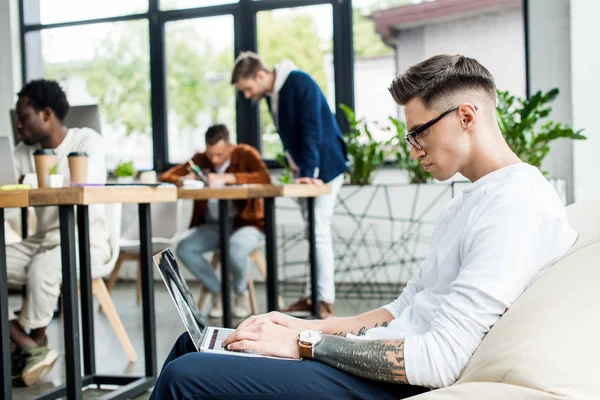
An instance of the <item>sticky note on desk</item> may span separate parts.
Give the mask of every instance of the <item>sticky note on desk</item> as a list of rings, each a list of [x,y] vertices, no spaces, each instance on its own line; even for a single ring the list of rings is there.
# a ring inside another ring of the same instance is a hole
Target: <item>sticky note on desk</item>
[[[25,184],[6,184],[8,185],[4,185],[0,186],[0,190],[4,191],[17,190],[27,190],[31,189],[31,185]]]

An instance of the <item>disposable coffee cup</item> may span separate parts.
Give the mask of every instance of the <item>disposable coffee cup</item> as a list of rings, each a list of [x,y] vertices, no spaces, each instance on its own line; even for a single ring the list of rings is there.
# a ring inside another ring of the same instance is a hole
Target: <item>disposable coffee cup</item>
[[[57,157],[55,152],[51,149],[37,149],[33,154],[35,162],[38,185],[38,188],[46,188],[46,177],[49,176],[49,172],[50,168],[56,166],[57,161]]]
[[[88,167],[88,154],[84,152],[72,152],[68,154],[69,169],[70,171],[70,177],[71,183],[76,183],[83,184],[87,183]]]

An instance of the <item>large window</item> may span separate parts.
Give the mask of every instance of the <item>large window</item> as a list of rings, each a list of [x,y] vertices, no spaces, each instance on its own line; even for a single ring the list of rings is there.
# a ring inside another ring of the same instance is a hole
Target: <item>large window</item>
[[[172,22],[167,23],[165,33],[166,43],[168,103],[169,161],[173,163],[180,163],[198,151],[205,150],[204,133],[209,126],[219,123],[227,125],[235,141],[236,126],[235,121],[235,90],[230,84],[230,76],[234,63],[233,16],[219,16]]]
[[[351,41],[350,24],[343,21],[351,15],[350,0],[310,0],[310,5],[304,0],[115,0],[93,1],[69,0],[19,0],[22,10],[23,80],[45,77],[60,81],[73,105],[98,104],[110,169],[119,161],[133,161],[137,170],[154,169],[161,171],[204,149],[204,134],[209,125],[223,123],[229,127],[234,141],[259,147],[271,167],[277,165],[272,161],[281,150],[280,140],[264,102],[258,107],[236,94],[230,78],[236,55],[245,50],[256,51],[272,66],[288,59],[316,79],[334,111],[338,103],[353,104],[352,84]]]
[[[227,4],[232,3],[236,3],[240,0],[161,0],[160,5],[161,9],[166,9],[164,10],[173,9],[189,9],[199,7],[211,6]]]
[[[26,24],[50,24],[82,20],[86,20],[135,14],[148,12],[148,0],[112,0],[94,1],[72,0],[24,0],[24,9],[25,13],[24,18]],[[39,2],[39,9],[35,7]]]
[[[109,23],[49,29],[27,34],[28,50],[32,52],[41,50],[43,68],[37,74],[60,82],[72,105],[98,104],[101,116],[102,131],[107,151],[107,163],[110,168],[121,160],[132,160],[139,169],[152,169],[152,137],[151,132],[148,26],[146,21],[138,21]]]
[[[331,108],[335,110],[335,87],[333,61],[333,37],[332,22],[333,16],[331,4],[259,12],[257,16],[258,36],[258,52],[268,65],[273,66],[288,61],[313,77],[327,98]],[[274,124],[265,101],[260,103],[260,129],[262,140],[263,157],[271,159],[276,157],[277,153],[282,152],[282,146]]]

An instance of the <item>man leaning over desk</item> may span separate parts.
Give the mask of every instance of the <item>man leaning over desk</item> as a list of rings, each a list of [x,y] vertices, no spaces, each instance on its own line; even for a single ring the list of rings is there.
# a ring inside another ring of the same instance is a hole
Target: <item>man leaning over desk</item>
[[[206,177],[210,187],[240,184],[271,184],[270,176],[266,166],[257,150],[247,144],[231,144],[229,131],[225,125],[213,125],[205,133],[206,151],[197,153],[191,158],[192,164],[207,172]],[[249,254],[259,247],[264,239],[264,214],[262,199],[232,200],[229,211],[229,222],[232,228],[230,240],[230,260],[232,268],[234,296],[232,314],[239,319],[251,315],[247,286],[247,277],[249,262]],[[183,263],[202,283],[212,293],[212,304],[209,315],[214,318],[220,318],[223,314],[220,292],[220,281],[202,254],[219,249],[219,212],[217,199],[206,201],[195,201],[189,230],[184,233],[177,244],[176,254]],[[168,170],[159,177],[161,181],[175,184],[181,188],[185,179],[198,179],[190,169],[190,163],[187,161]]]

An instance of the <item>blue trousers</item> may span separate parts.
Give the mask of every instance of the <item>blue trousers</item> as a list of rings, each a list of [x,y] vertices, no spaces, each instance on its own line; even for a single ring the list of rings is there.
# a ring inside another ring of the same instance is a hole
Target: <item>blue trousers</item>
[[[197,352],[186,331],[178,340],[167,358],[150,399],[155,400],[188,399],[241,399],[245,400],[262,399],[307,399],[312,400],[369,399],[401,399],[425,392],[429,389],[415,386],[377,382],[349,374],[315,361],[295,361],[225,355]]]

